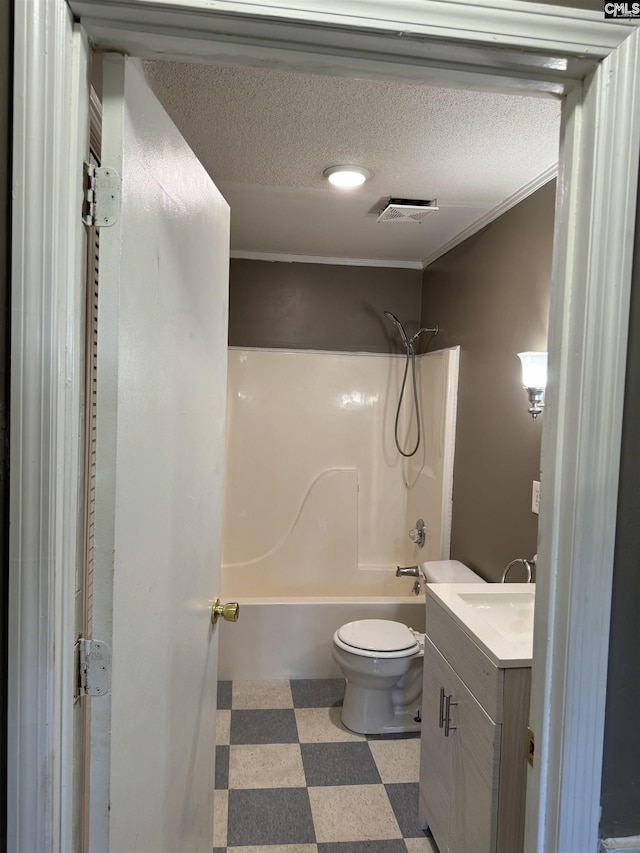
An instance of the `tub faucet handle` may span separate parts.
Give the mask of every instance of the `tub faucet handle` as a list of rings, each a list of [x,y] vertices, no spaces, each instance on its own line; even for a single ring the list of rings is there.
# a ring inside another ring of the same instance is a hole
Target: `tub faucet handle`
[[[414,544],[421,548],[423,547],[425,543],[426,533],[425,524],[423,519],[418,519],[415,528],[409,531],[409,537]]]

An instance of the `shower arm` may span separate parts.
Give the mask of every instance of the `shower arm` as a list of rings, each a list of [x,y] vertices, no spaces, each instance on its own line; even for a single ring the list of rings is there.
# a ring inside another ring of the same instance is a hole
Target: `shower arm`
[[[408,355],[415,355],[415,349],[414,344],[422,333],[425,332],[437,335],[439,330],[438,326],[431,328],[423,327],[418,330],[412,337],[408,337],[402,324],[399,320],[396,315],[389,311],[385,311],[384,315],[396,325],[400,333],[404,345],[407,351]]]
[[[439,331],[438,325],[434,326],[436,327],[431,328],[423,327],[418,330],[411,338],[409,343],[412,347],[414,343],[418,339],[421,334],[425,332],[430,333],[437,335]]]

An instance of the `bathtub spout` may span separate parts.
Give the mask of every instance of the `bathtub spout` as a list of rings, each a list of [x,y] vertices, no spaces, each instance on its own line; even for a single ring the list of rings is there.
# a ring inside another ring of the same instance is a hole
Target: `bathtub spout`
[[[396,577],[409,576],[419,578],[421,577],[420,567],[416,565],[417,566],[403,567],[397,566]]]

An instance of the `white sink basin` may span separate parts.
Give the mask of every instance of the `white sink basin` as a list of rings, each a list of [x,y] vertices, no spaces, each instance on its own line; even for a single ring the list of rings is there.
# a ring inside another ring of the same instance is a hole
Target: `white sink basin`
[[[473,584],[427,584],[427,595],[435,598],[460,626],[483,650],[492,661],[502,667],[530,666],[532,656],[535,595],[535,584],[491,584],[484,586]]]
[[[510,592],[502,594],[496,594],[492,592],[482,593],[462,593],[459,597],[493,628],[506,636],[515,636],[519,637],[531,635],[533,630],[535,595],[534,591],[518,592]]]

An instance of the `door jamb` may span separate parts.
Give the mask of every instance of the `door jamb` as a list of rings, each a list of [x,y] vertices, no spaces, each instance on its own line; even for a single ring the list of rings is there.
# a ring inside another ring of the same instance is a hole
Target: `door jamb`
[[[510,0],[493,23],[493,44],[553,52],[570,65],[581,48],[577,33],[594,35],[585,51],[602,62],[584,81],[569,92],[564,110],[554,261],[549,383],[543,444],[544,499],[541,509],[535,641],[532,712],[537,761],[529,779],[526,851],[596,849],[606,680],[606,645],[598,640],[608,634],[638,161],[640,149],[639,32],[632,28],[610,27],[587,13],[543,7],[532,33],[532,11]],[[79,361],[83,235],[77,211],[81,189],[77,154],[86,125],[88,43],[85,29],[75,25],[63,0],[36,0],[16,6],[14,146],[11,545],[10,587],[11,625],[9,735],[9,849],[69,850],[71,773],[70,710],[74,562],[78,532],[78,451]],[[363,65],[367,74],[384,76],[383,66],[410,77],[404,47],[420,39],[428,46],[434,37],[452,48],[468,34],[462,51],[467,82],[482,85],[496,68],[487,34],[494,3],[432,0],[357,2],[280,2],[277,8],[231,0],[216,4],[217,13],[203,0],[174,0],[163,4],[133,0],[117,4],[85,0],[99,14],[110,48],[132,38],[149,51],[164,49],[172,38],[155,20],[161,7],[185,16],[192,11],[209,23],[224,12],[246,26],[245,37],[218,35],[219,42],[241,62],[261,39],[262,50],[280,51],[294,24],[300,41],[286,46],[285,59],[300,67],[310,50],[302,35],[315,39],[315,59],[336,34],[346,36],[350,56],[332,61],[336,70]],[[392,53],[353,57],[359,38],[366,54],[368,26],[382,33]],[[483,44],[470,36],[480,12],[484,20]],[[147,16],[139,28],[130,23],[133,13]],[[509,79],[508,59],[496,85]],[[437,18],[439,30],[421,23]],[[477,71],[469,68],[473,47]]]
[[[80,519],[80,406],[82,385],[85,245],[84,227],[78,214],[82,196],[82,160],[88,136],[88,42],[65,3],[36,1],[14,7],[13,220],[12,243],[10,521],[9,586],[10,618],[9,667],[7,849],[17,851],[72,850],[73,724],[76,559],[82,534]]]

